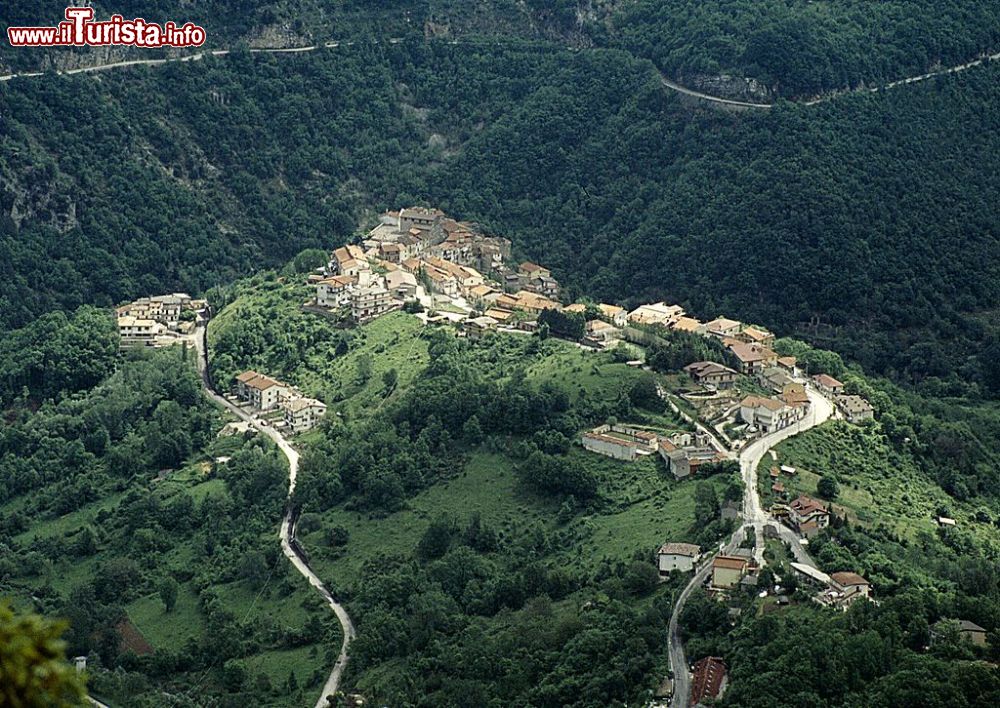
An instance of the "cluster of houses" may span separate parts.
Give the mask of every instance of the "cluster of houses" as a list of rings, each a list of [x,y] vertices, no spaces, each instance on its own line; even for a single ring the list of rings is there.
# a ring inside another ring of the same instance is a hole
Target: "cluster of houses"
[[[725,455],[711,445],[709,437],[706,433],[700,432],[693,433],[681,432],[660,440],[658,451],[668,470],[678,480],[686,478],[697,473],[699,466],[707,462],[719,462],[726,459]]]
[[[820,604],[845,610],[853,603],[862,599],[871,600],[871,583],[855,572],[847,571],[828,574],[812,566],[796,562],[790,564],[793,571],[811,586],[818,587],[818,592],[813,595],[813,599]]]
[[[813,377],[813,381],[818,388],[832,398],[838,409],[849,422],[858,424],[874,418],[874,412],[870,403],[861,396],[844,394],[844,384],[827,374],[820,374]]]
[[[354,323],[368,322],[413,300],[453,304],[460,310],[469,313],[474,309],[480,312],[471,328],[477,332],[495,328],[515,319],[516,313],[537,314],[546,309],[560,309],[558,283],[547,268],[531,262],[510,266],[511,244],[506,238],[485,235],[475,223],[455,221],[436,209],[412,207],[396,212],[387,212],[359,245],[351,244],[334,250],[323,274],[310,277],[316,288],[315,304],[321,308],[345,312]]]
[[[686,315],[681,307],[660,302],[641,306],[628,313],[627,320],[633,324],[656,325],[672,330],[688,332],[718,339],[734,357],[738,371],[716,362],[695,362],[685,369],[696,383],[713,390],[723,391],[734,387],[739,374],[756,377],[763,385],[776,393],[774,397],[750,397],[741,403],[740,417],[750,426],[765,433],[787,426],[804,417],[808,411],[809,401],[802,386],[794,381],[797,364],[796,357],[781,357],[773,349],[775,336],[765,329],[723,317],[704,323]],[[844,385],[829,375],[822,374],[812,377],[816,387],[832,398],[840,411],[849,422],[859,423],[873,418],[873,408],[862,396],[844,394]]]
[[[416,296],[417,286],[416,279],[410,274],[401,274],[397,268],[392,272],[385,268],[376,270],[362,249],[355,245],[348,245],[334,250],[324,276],[315,279],[316,292],[315,305],[329,310],[345,312],[354,323],[365,323],[402,306],[405,300]]]
[[[639,457],[656,453],[659,448],[660,440],[658,435],[649,431],[618,424],[610,425],[606,424],[585,432],[581,435],[581,443],[585,449],[616,459],[628,461],[634,461]]]
[[[651,431],[617,423],[599,426],[583,433],[580,441],[584,449],[616,459],[630,462],[658,452],[669,470],[679,480],[696,473],[699,466],[707,462],[717,462],[726,459],[725,455],[711,446],[708,435],[702,432],[693,433],[684,431],[663,435]]]
[[[711,560],[711,574],[709,578],[710,588],[714,591],[724,591],[750,584],[746,580],[747,576],[757,570],[752,551],[748,549],[740,548],[729,554],[716,555]],[[657,552],[657,565],[660,576],[664,577],[673,571],[688,572],[693,571],[702,557],[701,548],[694,544],[669,542],[662,545]]]
[[[117,323],[121,347],[147,346],[154,347],[168,346],[177,343],[182,335],[188,334],[194,329],[198,313],[206,309],[208,303],[204,300],[194,299],[186,293],[171,294],[140,298],[134,301],[116,308]]]
[[[848,571],[827,574],[810,565],[794,562],[790,566],[796,574],[802,577],[811,585],[819,586],[813,599],[823,605],[844,609],[859,599],[871,599],[871,583],[857,573]],[[739,548],[729,553],[715,555],[711,560],[711,572],[708,579],[709,590],[714,594],[723,594],[740,588],[751,591],[756,590],[759,572],[751,549]],[[702,557],[701,547],[693,544],[669,542],[662,545],[657,552],[657,565],[660,576],[665,577],[674,571],[691,572],[696,568]]]
[[[295,434],[305,432],[313,428],[321,421],[327,410],[326,405],[318,400],[304,396],[295,387],[252,370],[240,374],[236,377],[233,392],[238,399],[246,403],[257,412],[264,413],[278,409],[283,412],[283,424],[287,430]]]

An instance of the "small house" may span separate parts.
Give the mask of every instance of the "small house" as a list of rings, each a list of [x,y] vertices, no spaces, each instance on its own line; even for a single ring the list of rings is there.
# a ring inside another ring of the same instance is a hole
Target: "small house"
[[[324,403],[315,399],[304,397],[300,397],[281,402],[281,407],[284,412],[284,421],[287,427],[294,433],[305,432],[315,427],[325,415],[327,408]]]
[[[658,559],[658,569],[661,576],[666,576],[670,571],[678,570],[685,572],[692,571],[700,556],[700,547],[696,545],[687,543],[665,543],[660,548],[657,555]]]
[[[857,573],[844,571],[846,572],[837,572],[830,575],[833,587],[844,595],[840,604],[847,605],[860,598],[870,599],[871,583]]]
[[[743,326],[741,322],[723,317],[719,317],[709,322],[704,325],[705,331],[709,334],[719,338],[732,337],[738,333]]]
[[[716,362],[706,361],[699,361],[685,366],[684,370],[696,383],[719,390],[729,389],[734,386],[738,377],[738,373],[732,369]]]
[[[805,495],[801,495],[789,504],[791,521],[798,527],[800,532],[807,536],[811,533],[815,534],[820,530],[828,527],[830,522],[830,513],[819,501]]]
[[[737,586],[747,570],[749,563],[747,559],[737,556],[718,555],[712,560],[712,577],[711,586],[718,589],[730,589]]]
[[[730,344],[729,348],[739,362],[739,367],[741,372],[748,375],[755,375],[776,364],[777,356],[775,352],[769,348],[761,345],[738,342]]]
[[[850,423],[859,424],[863,422],[874,418],[874,410],[870,403],[861,396],[853,395],[839,395],[836,399],[836,405],[840,409],[844,416]]]
[[[823,392],[830,395],[834,395],[842,393],[844,388],[844,384],[831,376],[826,374],[813,375],[812,379],[816,386]]]

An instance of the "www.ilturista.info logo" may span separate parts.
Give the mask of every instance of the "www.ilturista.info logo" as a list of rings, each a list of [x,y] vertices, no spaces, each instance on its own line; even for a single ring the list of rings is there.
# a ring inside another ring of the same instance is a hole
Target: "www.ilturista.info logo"
[[[205,42],[206,34],[204,28],[189,22],[182,25],[169,21],[162,25],[148,22],[141,18],[126,20],[120,15],[112,15],[108,21],[93,22],[94,9],[90,7],[69,7],[64,10],[66,20],[53,27],[8,27],[7,32],[11,46],[103,46],[114,45],[152,48],[167,47],[191,47],[200,46]]]

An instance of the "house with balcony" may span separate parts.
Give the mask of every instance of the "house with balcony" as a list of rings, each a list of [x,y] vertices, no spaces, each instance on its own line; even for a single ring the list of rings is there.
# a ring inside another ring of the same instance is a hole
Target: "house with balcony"
[[[284,413],[284,423],[290,431],[296,434],[308,431],[317,426],[326,413],[327,407],[323,402],[312,398],[304,397],[298,397],[280,402],[281,407]]]
[[[390,293],[384,286],[376,284],[357,288],[351,291],[349,301],[352,319],[357,323],[365,323],[377,318],[399,306]]]
[[[767,434],[786,427],[799,419],[799,412],[782,401],[776,399],[757,396],[748,396],[740,402],[740,415],[742,420],[763,434]]]

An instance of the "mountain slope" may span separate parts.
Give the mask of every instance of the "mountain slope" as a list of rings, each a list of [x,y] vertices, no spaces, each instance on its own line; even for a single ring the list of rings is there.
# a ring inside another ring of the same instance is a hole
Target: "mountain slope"
[[[845,97],[824,105],[733,116],[690,108],[660,88],[648,66],[617,52],[568,53],[544,43],[511,48],[419,44],[379,49],[361,46],[292,57],[233,56],[214,61],[72,79],[12,82],[0,90],[12,130],[3,145],[3,321],[20,324],[41,311],[86,300],[109,303],[150,290],[203,288],[238,271],[278,262],[303,248],[346,237],[377,207],[425,200],[511,235],[519,251],[550,263],[568,285],[608,297],[669,297],[710,318],[722,310],[838,347],[869,368],[910,380],[939,376],[956,392],[997,383],[992,357],[981,356],[996,334],[990,311],[997,299],[996,163],[996,68],[986,67],[886,94]],[[86,117],[83,129],[68,116]]]

